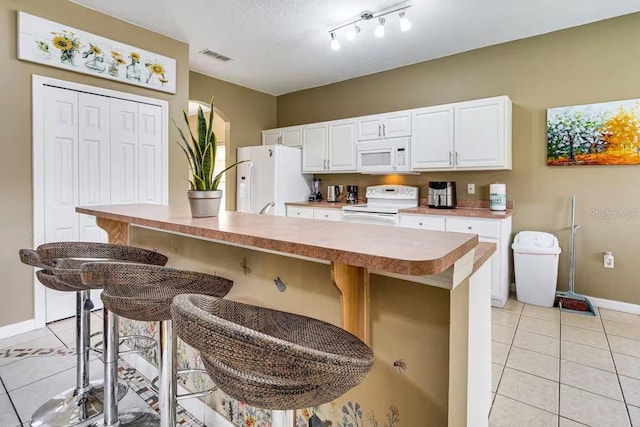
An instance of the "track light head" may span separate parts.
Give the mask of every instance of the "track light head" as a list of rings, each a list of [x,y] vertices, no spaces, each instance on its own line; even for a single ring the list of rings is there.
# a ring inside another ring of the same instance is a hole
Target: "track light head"
[[[355,38],[361,30],[359,26],[355,24],[354,24],[353,28],[347,31],[346,35],[346,39],[350,41],[354,40]]]
[[[400,28],[402,32],[408,31],[411,27],[411,22],[406,18],[405,14],[405,10],[403,10],[399,13],[400,23]]]
[[[336,51],[340,49],[340,43],[336,36],[334,32],[332,32],[330,33],[331,39],[331,46],[332,50]]]
[[[385,18],[380,16],[378,25],[377,25],[374,33],[376,37],[380,37],[378,38],[384,37],[385,31],[384,25],[385,23]]]

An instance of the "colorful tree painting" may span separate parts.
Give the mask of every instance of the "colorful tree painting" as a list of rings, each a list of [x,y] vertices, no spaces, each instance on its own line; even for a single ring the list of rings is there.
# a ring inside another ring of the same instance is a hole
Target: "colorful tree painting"
[[[622,101],[551,109],[547,110],[547,164],[552,166],[563,165],[623,165],[640,164],[640,100]]]

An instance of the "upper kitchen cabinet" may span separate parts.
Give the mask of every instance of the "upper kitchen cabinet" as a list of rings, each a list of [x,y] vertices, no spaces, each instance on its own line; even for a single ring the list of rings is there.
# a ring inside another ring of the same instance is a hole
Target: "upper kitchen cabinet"
[[[497,97],[439,106],[416,109],[412,112],[413,132],[411,151],[412,170],[488,170],[511,169],[511,100],[506,96]]]
[[[456,169],[511,169],[511,144],[512,108],[510,99],[506,96],[477,100],[454,104],[454,161]]]
[[[262,145],[276,145],[280,144],[285,146],[300,147],[302,146],[302,126],[293,126],[289,127],[266,130],[262,131]]]
[[[453,167],[454,143],[454,109],[453,105],[443,105],[441,106],[429,107],[417,109],[412,111],[413,136],[411,146],[411,165],[412,169],[444,169]]]
[[[302,168],[304,173],[356,172],[356,153],[355,149],[356,137],[356,124],[354,120],[339,120],[303,126],[302,157]]]
[[[412,135],[411,111],[400,111],[361,117],[357,119],[358,134],[357,139],[360,141],[381,139],[385,138],[408,137]]]

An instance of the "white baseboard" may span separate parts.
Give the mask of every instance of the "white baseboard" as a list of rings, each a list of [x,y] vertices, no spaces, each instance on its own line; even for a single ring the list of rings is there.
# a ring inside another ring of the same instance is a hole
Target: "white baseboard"
[[[640,305],[628,303],[605,299],[594,297],[587,297],[593,306],[623,312],[639,315],[640,313]]]
[[[30,319],[28,320],[0,327],[0,339],[8,338],[13,336],[31,331],[35,329],[35,319]]]

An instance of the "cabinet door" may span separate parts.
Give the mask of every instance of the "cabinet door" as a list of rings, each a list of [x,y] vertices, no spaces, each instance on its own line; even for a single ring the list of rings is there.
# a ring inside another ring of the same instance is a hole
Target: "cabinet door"
[[[507,168],[505,159],[506,129],[507,124],[505,119],[506,97],[499,97],[482,100],[478,100],[455,104],[455,142],[456,152],[454,156],[456,168],[481,169],[492,169]]]
[[[326,170],[327,158],[327,124],[315,124],[303,127],[302,165],[303,172],[322,172]]]
[[[357,140],[373,140],[382,138],[382,123],[380,114],[373,116],[368,116],[362,117],[357,119],[358,135]]]
[[[269,130],[263,130],[262,133],[262,145],[276,145],[281,143],[281,130],[279,129],[273,129]]]
[[[445,218],[443,217],[424,215],[415,215],[401,214],[400,217],[399,227],[412,228],[440,231],[445,231]]]
[[[500,280],[500,275],[501,263],[504,262],[501,258],[502,255],[500,251],[501,248],[498,239],[480,237],[479,240],[481,242],[485,242],[492,243],[496,244],[496,252],[492,255],[491,260],[491,295],[492,301],[502,300],[504,292],[503,287],[504,285],[502,280]]]
[[[305,218],[309,219],[313,219],[314,215],[314,208],[309,208],[294,206],[287,206],[287,216],[292,217]]]
[[[382,116],[382,136],[385,138],[408,137],[412,135],[411,111],[401,111],[399,112],[387,113]]]
[[[282,128],[281,131],[282,136],[281,137],[281,142],[283,146],[302,147],[302,127],[298,126],[294,127]]]
[[[340,120],[328,124],[329,139],[328,144],[328,169],[334,171],[356,171],[356,148],[355,150],[356,137],[355,133],[356,129],[355,121],[351,120]]]
[[[343,213],[341,209],[313,209],[313,218],[318,220],[339,221],[343,221]]]
[[[431,107],[418,109],[413,111],[412,116],[413,135],[411,145],[411,165],[412,169],[429,169],[433,168],[440,169],[453,168],[453,162],[454,143],[453,132],[453,105],[445,105],[443,106]]]

